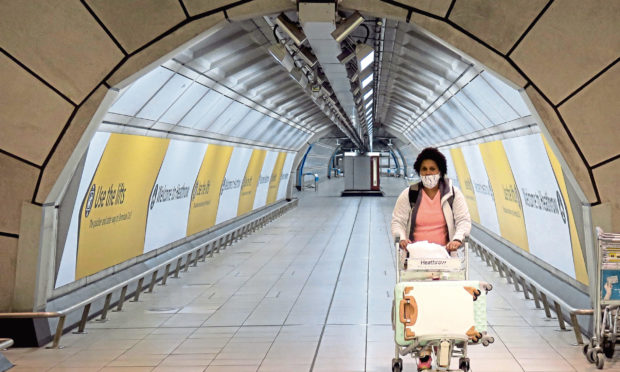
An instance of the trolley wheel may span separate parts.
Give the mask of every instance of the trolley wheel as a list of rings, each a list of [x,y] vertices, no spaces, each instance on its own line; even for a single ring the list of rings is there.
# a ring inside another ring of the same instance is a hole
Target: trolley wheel
[[[584,355],[585,356],[587,357],[588,351],[590,347],[590,345],[591,344],[587,343],[585,344],[584,345],[582,350]]]
[[[615,343],[610,340],[607,340],[603,342],[602,349],[603,347],[603,352],[607,358],[613,358],[613,357],[615,350]]]
[[[392,358],[392,372],[402,372],[403,365],[402,363],[402,359],[400,358],[396,359],[395,357],[393,360]]]
[[[602,352],[600,352],[595,354],[595,361],[597,369],[603,369],[604,363],[605,363],[605,359]]]
[[[469,358],[460,358],[459,361],[459,369],[463,371],[464,372],[468,372],[470,369],[470,363]]]
[[[596,362],[596,354],[595,349],[594,349],[590,347],[587,351],[586,354],[586,359],[591,363],[595,364]]]

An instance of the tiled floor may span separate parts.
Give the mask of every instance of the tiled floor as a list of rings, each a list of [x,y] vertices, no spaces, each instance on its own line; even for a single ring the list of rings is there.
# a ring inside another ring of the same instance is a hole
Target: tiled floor
[[[143,294],[139,303],[128,302],[121,313],[111,313],[107,322],[89,321],[86,335],[67,334],[61,339],[65,349],[12,349],[4,353],[16,366],[11,372],[26,371],[252,371],[389,371],[394,351],[393,334],[390,323],[391,295],[394,283],[394,261],[388,226],[397,193],[405,187],[401,180],[383,178],[384,198],[337,197],[342,185],[342,179],[320,185],[320,191],[303,191],[299,206],[259,232],[244,239],[215,257],[162,286],[158,286],[153,294]],[[544,319],[544,311],[535,309],[533,301],[526,301],[473,254],[470,259],[471,278],[493,282],[495,289],[488,295],[488,321],[496,342],[489,347],[475,346],[470,348],[472,371],[596,371],[584,359],[580,347],[574,346],[574,333],[559,331],[555,322]],[[606,362],[605,371],[620,370],[620,357]],[[411,358],[405,358],[405,371],[415,371],[415,365]]]

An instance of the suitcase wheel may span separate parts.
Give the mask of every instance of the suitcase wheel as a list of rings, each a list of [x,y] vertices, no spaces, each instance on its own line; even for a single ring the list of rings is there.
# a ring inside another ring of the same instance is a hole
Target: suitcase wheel
[[[393,360],[392,358],[392,372],[402,372],[403,365],[402,363],[402,359],[400,358],[396,359],[395,357]]]

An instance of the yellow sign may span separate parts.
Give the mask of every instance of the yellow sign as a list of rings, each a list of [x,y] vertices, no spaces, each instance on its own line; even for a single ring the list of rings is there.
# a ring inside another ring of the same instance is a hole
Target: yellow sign
[[[227,170],[230,159],[234,148],[229,146],[225,146],[209,144],[200,169],[192,190],[191,200],[187,228],[187,236],[189,236],[207,229],[215,224],[219,201],[221,185]]]
[[[80,218],[76,272],[76,280],[92,274],[137,256],[143,253],[147,214],[150,195],[168,146],[169,140],[157,138],[129,135],[111,134],[94,176],[89,186],[80,210]]]
[[[523,249],[529,252],[529,248],[523,212],[520,195],[505,152],[503,145],[501,141],[494,141],[478,145],[480,150],[493,191],[498,220],[501,236]]]
[[[268,205],[275,202],[276,200],[279,188],[281,176],[285,160],[288,154],[284,152],[279,152],[270,178],[266,204]]]
[[[560,163],[551,149],[545,137],[541,135],[558,184],[564,200],[564,208],[568,218],[571,241],[576,279],[587,286],[589,283],[582,250],[580,243],[568,194],[562,169]]]
[[[463,154],[460,148],[452,148],[450,151],[459,182],[462,188],[461,190],[466,200],[471,218],[474,222],[480,223],[480,219],[474,190],[473,186]]]
[[[250,212],[253,208],[255,195],[259,180],[260,174],[267,152],[264,150],[253,150],[241,187],[237,212],[237,216]]]

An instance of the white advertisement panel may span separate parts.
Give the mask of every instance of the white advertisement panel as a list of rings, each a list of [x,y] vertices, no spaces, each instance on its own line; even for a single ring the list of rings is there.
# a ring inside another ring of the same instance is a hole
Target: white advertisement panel
[[[207,144],[201,143],[171,140],[151,193],[148,208],[146,231],[144,246],[144,253],[148,252],[185,237],[186,233],[191,197],[191,192],[207,148]]]
[[[447,165],[447,177],[449,177],[457,188],[462,189],[457,175],[455,166],[451,155],[449,149],[445,149],[440,152],[445,156]]]
[[[93,136],[88,149],[77,193],[77,197],[70,222],[55,285],[56,288],[75,281],[75,277],[77,257],[78,234],[80,217],[79,215],[83,196],[87,194],[87,190],[93,177],[110,136],[110,133],[98,132]]]
[[[291,169],[292,167],[295,156],[295,153],[288,153],[285,160],[280,181],[278,192],[276,200],[280,200],[286,197],[286,193],[289,179],[293,170]]]
[[[502,140],[519,192],[519,196],[522,206],[527,233],[529,252],[574,278],[576,277],[567,212],[563,198],[545,149],[542,139],[538,134]]]
[[[253,149],[247,148],[235,147],[232,153],[228,167],[223,181],[221,187],[219,203],[215,223],[218,224],[232,218],[237,217],[237,212],[241,187],[245,174]]]
[[[462,151],[473,186],[475,195],[481,224],[486,228],[498,235],[501,235],[497,215],[492,186],[489,180],[483,160],[478,145],[462,147]]]
[[[269,183],[278,154],[278,152],[268,151],[265,157],[262,169],[261,170],[254,200],[253,209],[256,209],[266,205],[267,196],[269,187]]]

